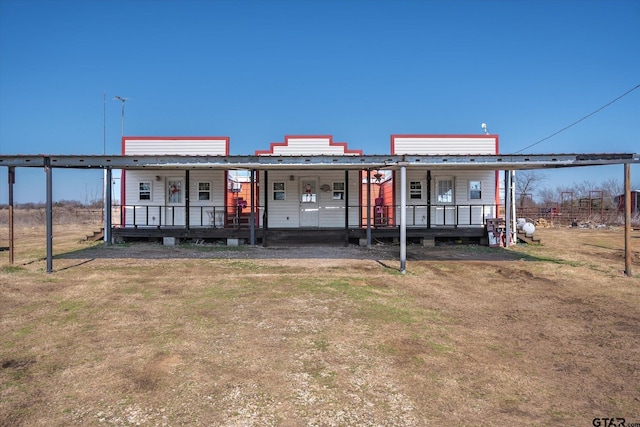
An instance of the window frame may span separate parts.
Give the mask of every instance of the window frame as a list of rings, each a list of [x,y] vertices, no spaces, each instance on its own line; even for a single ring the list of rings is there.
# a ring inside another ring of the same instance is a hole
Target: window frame
[[[211,187],[211,182],[209,181],[198,181],[197,184],[198,197],[198,201],[211,201],[212,192]],[[208,188],[207,190],[200,189],[202,184],[206,184]],[[202,194],[207,196],[206,198],[202,198]]]
[[[152,187],[153,183],[150,179],[149,181],[139,181],[138,184],[138,201],[151,201],[152,199]],[[141,187],[146,184],[149,188],[145,190]],[[149,197],[143,197],[143,194],[145,194]]]
[[[468,192],[469,200],[482,200],[482,181],[480,180],[469,180],[468,185]],[[474,188],[474,184],[477,184],[477,188]]]
[[[275,201],[285,201],[286,199],[286,182],[284,181],[276,181],[272,182],[272,200]],[[277,186],[278,188],[275,187]]]
[[[423,199],[423,185],[422,181],[418,180],[419,181],[410,181],[409,184],[409,199],[412,200],[419,200]],[[414,189],[414,187],[417,183],[418,187]]]
[[[346,183],[343,181],[334,181],[336,182],[332,182],[332,200],[345,200],[346,187]],[[340,184],[342,188],[338,187],[339,188],[336,188],[336,184]]]

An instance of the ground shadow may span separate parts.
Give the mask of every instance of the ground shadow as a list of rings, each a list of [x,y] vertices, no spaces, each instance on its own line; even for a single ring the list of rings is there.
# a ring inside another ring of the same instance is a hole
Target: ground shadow
[[[375,245],[370,248],[355,245],[343,246],[298,245],[294,246],[272,246],[268,247],[243,245],[235,247],[212,245],[189,245],[167,246],[151,243],[137,243],[110,246],[100,245],[55,255],[53,259],[75,259],[80,260],[129,258],[134,259],[326,259],[354,259],[384,261],[396,261],[400,260],[399,245]],[[408,261],[448,260],[453,261],[513,261],[518,260],[537,261],[544,260],[535,257],[501,248],[489,248],[484,246],[452,245],[425,247],[418,245],[409,245],[406,252]]]

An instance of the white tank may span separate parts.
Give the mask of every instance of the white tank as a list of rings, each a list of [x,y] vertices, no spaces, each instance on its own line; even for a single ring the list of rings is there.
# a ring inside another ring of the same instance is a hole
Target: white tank
[[[528,235],[533,235],[535,231],[535,226],[534,224],[530,222],[526,222],[522,227],[522,230]]]

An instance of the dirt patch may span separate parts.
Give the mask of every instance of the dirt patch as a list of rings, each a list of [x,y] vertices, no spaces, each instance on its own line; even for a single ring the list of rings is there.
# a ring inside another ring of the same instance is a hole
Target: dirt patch
[[[360,247],[236,248],[183,246],[173,248],[149,244],[104,246],[80,241],[85,230],[55,228],[54,274],[45,274],[42,243],[43,232],[20,232],[16,265],[8,267],[6,251],[0,254],[0,425],[169,425],[280,426],[382,425],[417,426],[440,424],[477,425],[591,425],[594,417],[626,417],[627,423],[638,422],[640,379],[640,277],[623,276],[624,260],[616,258],[624,243],[621,230],[541,229],[544,245],[498,249],[458,246],[429,248],[409,246],[406,275],[399,274],[398,246]]]

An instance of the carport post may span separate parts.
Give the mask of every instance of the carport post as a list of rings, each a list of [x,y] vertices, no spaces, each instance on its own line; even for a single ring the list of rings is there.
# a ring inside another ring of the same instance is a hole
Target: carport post
[[[256,172],[254,168],[250,172],[250,223],[249,230],[250,228],[250,237],[249,242],[251,246],[255,246],[255,203],[256,199],[255,194],[255,176]]]
[[[513,200],[512,199],[512,170],[504,170],[505,182],[504,190],[505,192],[505,246],[508,247],[512,242],[512,229],[511,221]]]
[[[631,192],[630,163],[624,163],[624,194],[625,228],[625,275],[628,277],[632,277],[631,250]]]
[[[112,225],[112,188],[111,184],[112,180],[112,170],[109,166],[105,170],[105,192],[106,190],[105,199],[105,203],[104,210],[105,208],[104,225],[104,241],[106,245],[111,245],[112,243],[111,229]]]
[[[9,262],[12,266],[14,263],[14,213],[13,186],[15,182],[15,167],[8,167],[8,191],[9,213]]]
[[[371,248],[372,243],[371,220],[371,199],[370,195],[371,191],[371,169],[367,169],[367,207],[366,205],[367,213],[366,217],[367,219],[367,225],[366,234],[367,248]]]
[[[345,220],[344,218],[345,224],[345,240],[344,245],[347,246],[349,245],[349,171],[347,168],[344,172],[344,180],[345,184],[344,187],[345,195],[344,193],[345,201]]]
[[[50,157],[45,157],[44,161],[45,165],[46,183],[46,272],[50,274],[53,270],[52,261],[52,236],[53,232],[52,227],[52,169],[50,165]]]
[[[402,274],[406,274],[406,165],[401,163],[400,168],[400,231],[400,270]]]

